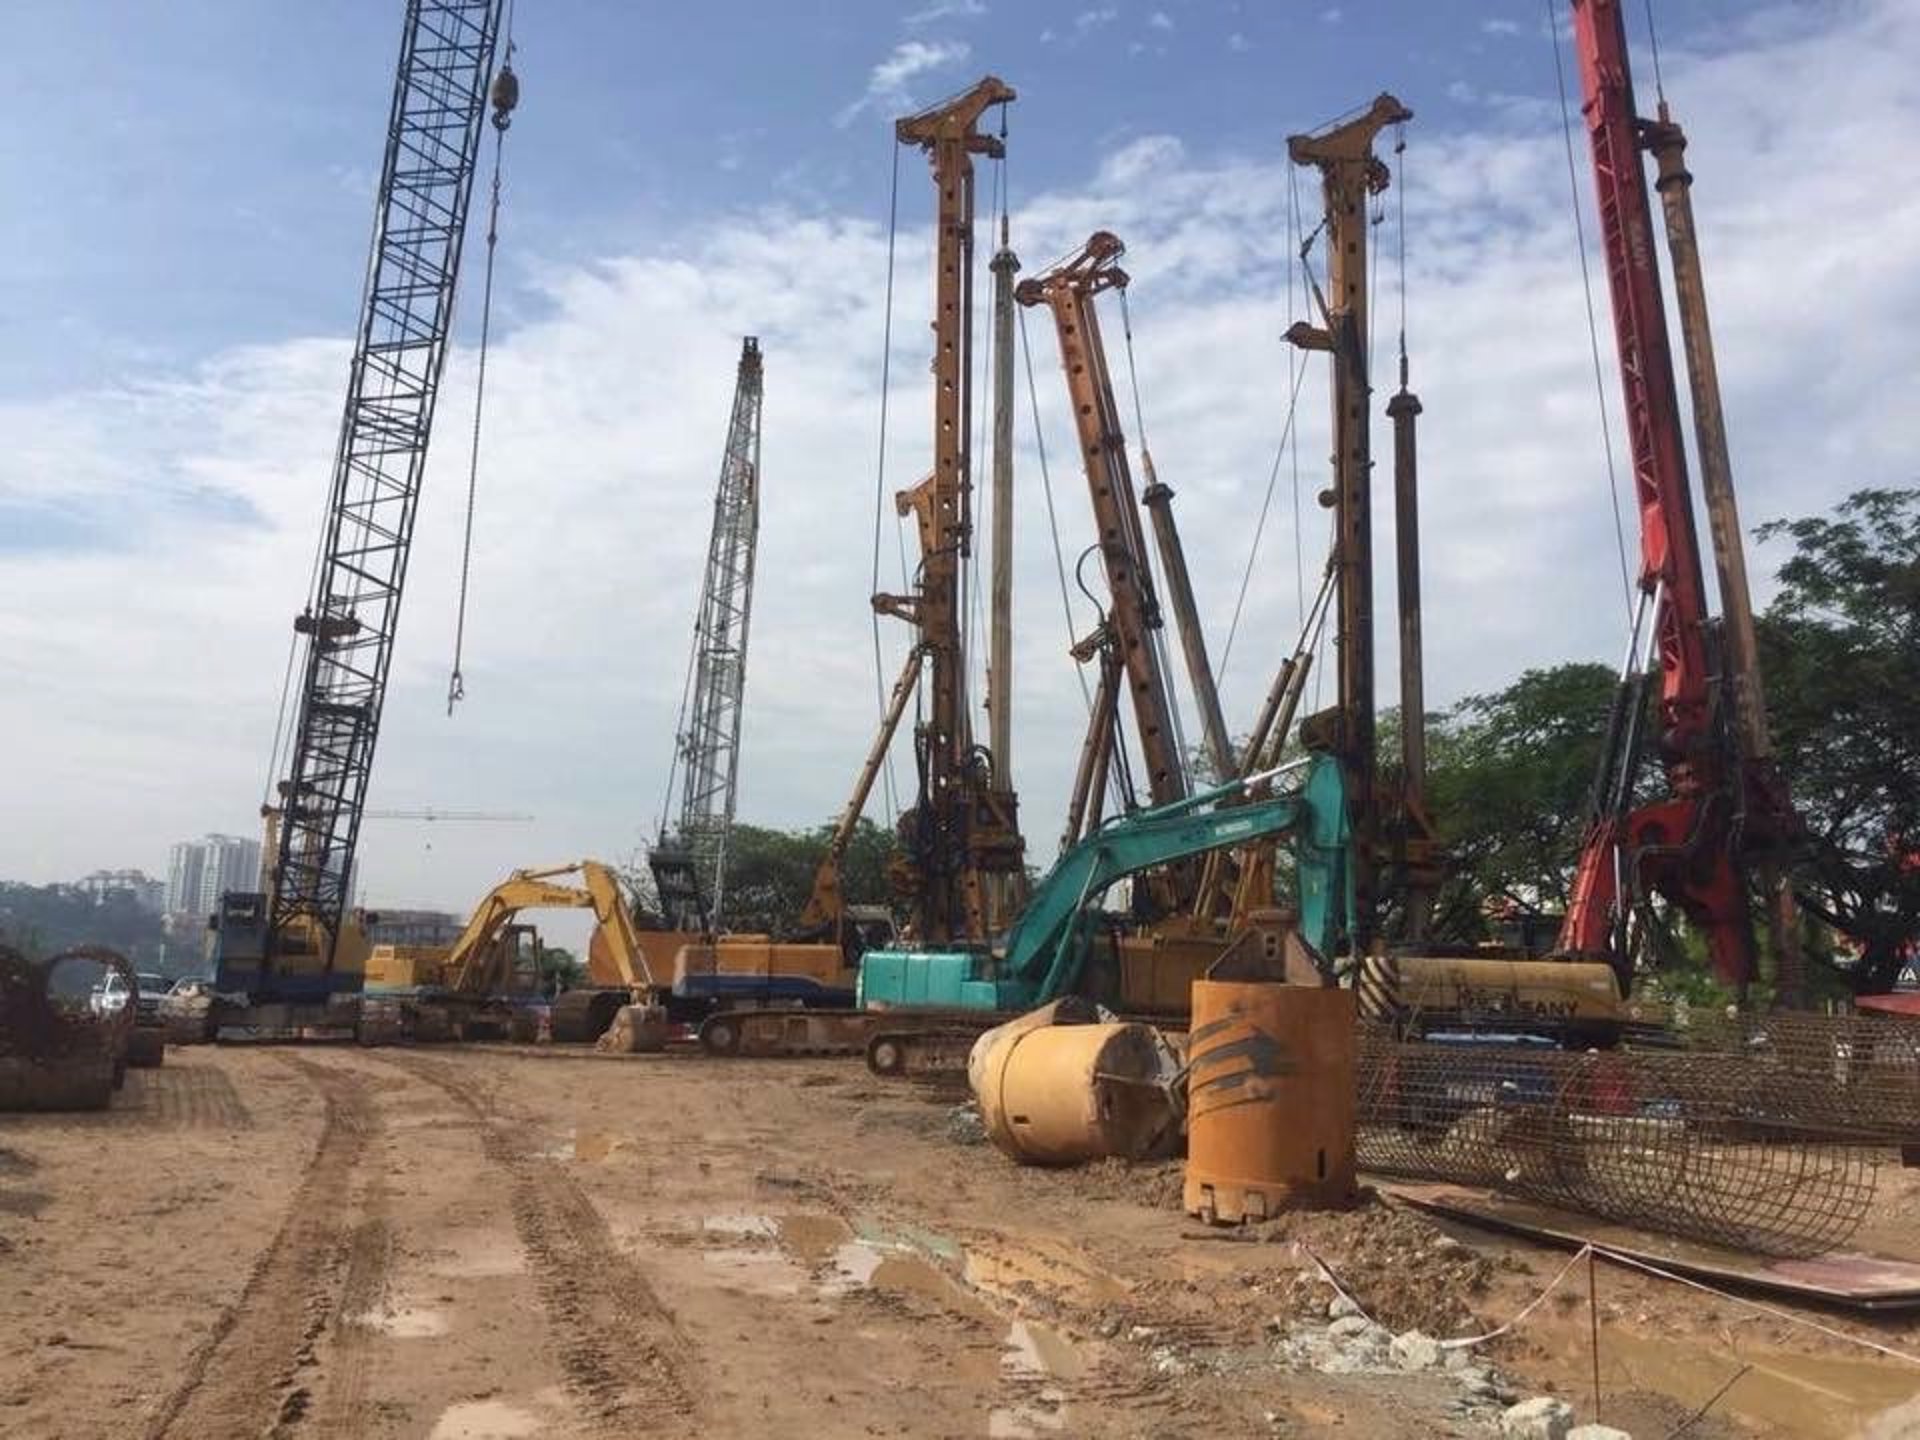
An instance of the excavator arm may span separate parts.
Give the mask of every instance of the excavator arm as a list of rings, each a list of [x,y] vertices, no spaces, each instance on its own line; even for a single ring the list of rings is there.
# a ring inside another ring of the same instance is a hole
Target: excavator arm
[[[997,1010],[1023,1010],[1068,994],[1079,980],[1096,902],[1117,881],[1186,859],[1287,834],[1295,838],[1302,937],[1317,951],[1329,954],[1333,937],[1351,921],[1351,840],[1342,772],[1336,760],[1318,755],[1307,761],[1308,777],[1300,792],[1278,797],[1257,794],[1280,772],[1254,774],[1165,805],[1117,817],[1070,849],[1034,889],[999,958],[973,951],[870,951],[863,962],[860,980],[862,1003],[872,1008],[928,1005]]]
[[[1113,820],[1068,852],[1037,888],[1008,938],[1002,974],[1034,983],[1038,1004],[1057,997],[1073,985],[1085,947],[1082,923],[1096,900],[1118,880],[1178,861],[1287,834],[1295,835],[1300,869],[1301,931],[1307,942],[1322,954],[1329,953],[1336,929],[1335,907],[1344,892],[1344,855],[1348,838],[1343,786],[1337,764],[1319,757],[1312,761],[1306,786],[1299,793],[1221,805],[1273,777],[1271,772],[1210,789],[1174,803]]]
[[[445,965],[446,988],[457,994],[476,994],[488,988],[493,979],[489,959],[504,928],[524,909],[589,909],[595,914],[596,928],[620,974],[621,983],[637,994],[652,994],[657,988],[631,915],[613,871],[601,862],[585,860],[566,866],[516,871],[483,899],[450,950]],[[561,878],[578,876],[579,884],[560,883]]]

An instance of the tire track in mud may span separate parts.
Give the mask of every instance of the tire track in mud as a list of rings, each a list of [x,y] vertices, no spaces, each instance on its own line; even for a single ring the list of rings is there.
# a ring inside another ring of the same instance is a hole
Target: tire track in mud
[[[605,1222],[581,1187],[558,1166],[534,1153],[522,1136],[502,1123],[491,1103],[449,1065],[402,1052],[384,1050],[362,1054],[435,1086],[477,1122],[484,1156],[503,1170],[510,1181],[510,1206],[567,1387],[591,1421],[620,1433],[670,1434],[697,1430],[697,1389],[691,1377],[692,1347],[673,1314],[638,1267],[619,1248]]]
[[[218,1435],[287,1435],[308,1415],[322,1370],[322,1346],[344,1312],[362,1245],[344,1224],[356,1175],[378,1123],[366,1082],[352,1072],[277,1052],[272,1057],[305,1079],[324,1105],[321,1131],[274,1235],[254,1263],[238,1297],[220,1312],[212,1329],[184,1362],[179,1381],[144,1431],[147,1440]],[[327,1418],[333,1433],[358,1433],[359,1414],[335,1412]],[[372,1255],[358,1262],[364,1272]]]

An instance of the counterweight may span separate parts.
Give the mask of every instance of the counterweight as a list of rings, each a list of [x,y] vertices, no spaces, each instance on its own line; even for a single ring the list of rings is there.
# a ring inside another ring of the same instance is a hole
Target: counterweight
[[[452,317],[455,287],[501,15],[501,0],[409,0],[390,116],[372,248],[314,589],[295,626],[306,645],[288,772],[279,789],[280,826],[273,875],[268,954],[295,931],[337,937],[349,897],[350,878],[392,656],[418,499]]]
[[[762,357],[756,337],[744,339],[730,421],[715,499],[706,571],[696,620],[691,697],[678,741],[683,783],[675,833],[654,852],[654,868],[669,921],[678,929],[704,928],[716,922],[722,899],[726,844],[736,811],[739,750],[759,515],[762,397]]]

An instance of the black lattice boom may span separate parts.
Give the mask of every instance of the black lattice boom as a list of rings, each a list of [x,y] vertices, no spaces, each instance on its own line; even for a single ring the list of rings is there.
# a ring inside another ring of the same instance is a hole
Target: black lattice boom
[[[313,595],[296,626],[308,639],[289,773],[280,791],[283,815],[274,876],[273,933],[302,918],[336,936],[344,910],[391,659],[422,475],[451,324],[455,286],[501,11],[501,0],[410,0],[394,91],[363,310],[336,457],[324,545]]]

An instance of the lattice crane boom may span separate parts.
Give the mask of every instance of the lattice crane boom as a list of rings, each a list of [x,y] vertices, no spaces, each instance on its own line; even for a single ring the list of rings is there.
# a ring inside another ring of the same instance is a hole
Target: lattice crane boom
[[[390,668],[422,478],[453,314],[455,287],[501,19],[502,0],[409,0],[388,125],[374,235],[314,588],[295,628],[306,641],[288,770],[278,789],[280,818],[267,933],[268,958],[298,933],[324,950],[322,970],[331,970],[331,946],[342,924]]]
[[[716,923],[722,902],[726,845],[736,812],[740,740],[759,517],[763,369],[758,339],[745,337],[715,499],[707,562],[696,622],[690,700],[678,739],[681,797],[673,831],[655,849],[652,859],[662,905],[676,928],[705,928]]]

